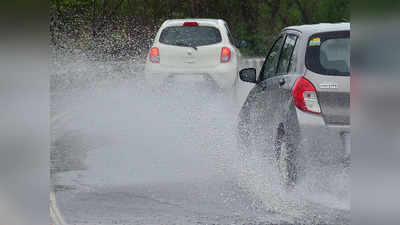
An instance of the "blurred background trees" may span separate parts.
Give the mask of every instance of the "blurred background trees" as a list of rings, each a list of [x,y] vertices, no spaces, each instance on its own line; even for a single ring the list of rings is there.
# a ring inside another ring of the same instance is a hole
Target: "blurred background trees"
[[[228,0],[50,0],[50,34],[52,46],[59,48],[76,48],[86,51],[92,51],[107,57],[122,58],[143,56],[146,52],[153,39],[158,28],[164,20],[175,18],[220,18],[225,20],[230,24],[231,30],[235,37],[249,42],[249,48],[244,50],[245,55],[256,56],[264,55],[276,35],[283,27],[291,25],[332,22],[344,22],[350,20],[350,0]]]

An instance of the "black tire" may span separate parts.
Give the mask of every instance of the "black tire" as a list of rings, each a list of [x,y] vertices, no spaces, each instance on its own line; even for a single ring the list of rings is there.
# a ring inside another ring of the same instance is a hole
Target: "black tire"
[[[282,125],[278,130],[277,135],[274,142],[274,147],[276,163],[279,171],[280,179],[282,184],[287,187],[291,187],[295,186],[297,179],[296,155],[296,150],[290,142],[287,135]]]

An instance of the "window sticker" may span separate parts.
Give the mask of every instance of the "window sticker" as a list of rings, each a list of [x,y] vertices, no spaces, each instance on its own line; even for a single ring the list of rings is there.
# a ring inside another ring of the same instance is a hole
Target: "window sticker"
[[[311,40],[310,39],[309,46],[320,46],[321,42],[319,37],[317,37],[315,38]]]

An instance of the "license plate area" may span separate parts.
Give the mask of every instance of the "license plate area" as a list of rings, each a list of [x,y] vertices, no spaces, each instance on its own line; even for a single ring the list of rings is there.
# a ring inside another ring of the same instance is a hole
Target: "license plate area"
[[[175,74],[171,76],[171,79],[175,81],[182,82],[204,82],[205,80],[204,74]]]

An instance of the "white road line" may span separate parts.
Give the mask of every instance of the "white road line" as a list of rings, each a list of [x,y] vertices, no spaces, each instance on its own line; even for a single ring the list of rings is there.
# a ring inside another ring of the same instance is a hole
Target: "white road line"
[[[49,205],[49,209],[50,217],[52,225],[67,225],[57,206],[56,199],[54,191],[52,191],[50,192],[49,201],[50,199]],[[55,116],[51,119],[51,124],[54,126],[57,122],[63,118],[65,118],[69,114],[67,111],[66,113],[62,113]]]
[[[55,195],[55,194],[52,190],[50,193],[50,201],[49,206],[50,216],[53,225],[67,225],[57,206]]]

